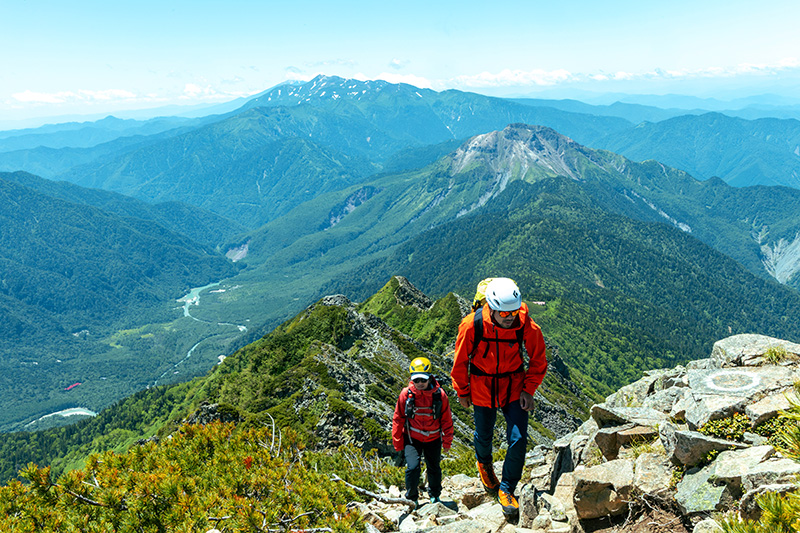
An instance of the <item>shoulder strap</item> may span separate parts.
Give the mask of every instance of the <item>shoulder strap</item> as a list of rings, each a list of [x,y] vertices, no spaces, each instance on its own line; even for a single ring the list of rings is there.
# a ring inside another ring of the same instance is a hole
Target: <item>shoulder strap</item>
[[[440,419],[441,415],[442,407],[442,392],[441,387],[437,387],[437,389],[433,391],[432,396],[432,404],[433,418],[436,420]]]
[[[479,344],[483,339],[483,325],[482,306],[480,306],[475,309],[474,314],[473,327],[474,333],[473,348],[470,354],[470,362],[476,353],[478,349]]]
[[[476,346],[483,338],[483,320],[482,305],[475,310],[474,317],[474,345]]]

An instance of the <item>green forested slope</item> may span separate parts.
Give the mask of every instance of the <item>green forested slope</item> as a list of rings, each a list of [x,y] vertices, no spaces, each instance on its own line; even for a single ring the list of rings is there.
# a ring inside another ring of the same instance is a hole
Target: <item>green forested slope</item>
[[[708,113],[698,116],[685,115],[655,123],[645,122],[626,132],[615,132],[596,142],[591,146],[607,149],[638,161],[652,159],[685,171],[699,179],[707,179],[714,176],[720,177],[729,184],[740,187],[754,185],[781,185],[800,188],[800,155],[796,152],[800,142],[800,121],[792,119],[761,118],[753,121],[728,116],[718,113]]]
[[[527,300],[548,302],[537,318],[550,338],[561,348],[560,353],[571,365],[615,388],[637,378],[642,368],[665,367],[708,356],[712,342],[730,334],[754,332],[800,340],[800,298],[796,291],[754,276],[736,262],[682,232],[665,224],[641,223],[591,207],[592,201],[571,180],[552,180],[533,184],[511,186],[488,206],[494,213],[479,214],[437,227],[398,247],[391,257],[377,261],[330,283],[325,289],[365,297],[373,289],[368,281],[389,273],[420,280],[419,285],[424,291],[439,295],[452,286],[466,293],[483,277],[502,274],[518,281]]]
[[[0,179],[14,182],[49,196],[73,203],[92,206],[114,215],[152,221],[171,231],[185,236],[196,242],[216,247],[246,230],[244,226],[206,210],[182,202],[148,203],[127,196],[98,189],[85,188],[63,181],[58,182],[49,180],[24,172],[0,173]]]
[[[186,318],[186,326],[180,335],[172,323],[184,315],[176,300],[189,290],[235,274],[240,269],[213,249],[147,220],[117,216],[97,208],[52,197],[11,181],[0,179],[0,323],[0,398],[4,407],[0,416],[0,425],[4,430],[38,415],[73,407],[86,407],[96,410],[145,387],[190,349],[203,325]]]

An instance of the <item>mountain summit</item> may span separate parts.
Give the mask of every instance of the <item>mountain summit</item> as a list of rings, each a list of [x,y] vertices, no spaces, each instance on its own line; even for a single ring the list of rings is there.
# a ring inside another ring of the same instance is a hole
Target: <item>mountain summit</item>
[[[577,180],[581,179],[575,169],[575,152],[588,157],[590,152],[571,139],[558,133],[553,129],[542,126],[530,126],[523,124],[513,124],[500,131],[496,131],[473,137],[458,149],[453,156],[453,173],[459,173],[467,169],[471,164],[481,163],[507,178],[524,178],[529,170],[537,167],[551,175],[563,175]]]

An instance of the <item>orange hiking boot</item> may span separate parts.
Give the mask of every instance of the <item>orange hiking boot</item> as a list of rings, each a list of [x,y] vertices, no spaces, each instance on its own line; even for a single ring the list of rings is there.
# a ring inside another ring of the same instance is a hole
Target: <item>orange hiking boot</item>
[[[486,492],[496,497],[498,492],[500,483],[495,474],[494,469],[492,464],[485,464],[478,462],[476,462],[480,478]]]
[[[519,504],[515,496],[502,490],[499,490],[498,499],[502,507],[503,514],[508,518],[514,518],[519,516]]]

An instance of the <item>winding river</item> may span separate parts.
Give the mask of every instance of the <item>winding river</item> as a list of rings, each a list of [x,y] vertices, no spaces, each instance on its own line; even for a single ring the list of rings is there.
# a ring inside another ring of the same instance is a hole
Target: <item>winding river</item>
[[[183,303],[183,316],[205,324],[214,324],[213,322],[202,320],[191,315],[190,310],[191,306],[200,306],[200,296],[202,292],[220,285],[222,282],[216,282],[204,286],[191,289],[188,294],[177,300]],[[152,386],[157,386],[160,380],[172,373],[176,373],[175,369],[191,357],[196,348],[205,341],[221,334],[212,334],[201,339],[191,347],[185,356],[165,371],[153,382]],[[247,326],[228,323],[219,322],[215,324],[220,327],[235,327],[241,332],[247,331]]]

